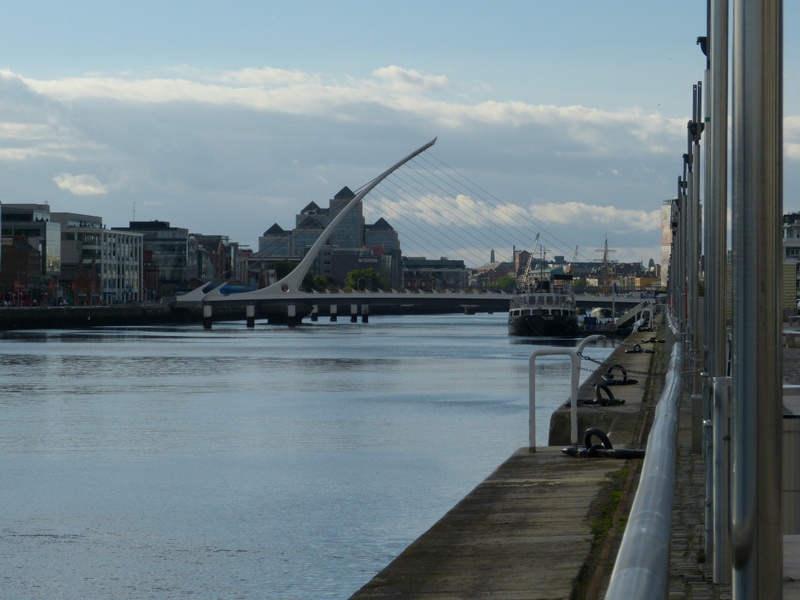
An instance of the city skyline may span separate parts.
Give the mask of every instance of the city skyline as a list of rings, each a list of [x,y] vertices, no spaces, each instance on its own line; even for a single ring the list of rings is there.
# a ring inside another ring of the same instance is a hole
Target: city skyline
[[[559,254],[580,245],[592,259],[607,237],[620,262],[660,257],[661,202],[675,194],[691,111],[691,86],[702,79],[705,60],[695,40],[705,33],[705,4],[683,0],[668,5],[641,7],[622,2],[556,5],[534,2],[459,2],[384,4],[357,2],[237,3],[233,9],[221,3],[105,3],[12,2],[0,9],[7,31],[0,45],[6,59],[0,63],[0,175],[4,183],[3,203],[48,203],[52,210],[100,215],[109,226],[123,226],[132,220],[163,220],[200,233],[225,235],[256,250],[260,235],[274,223],[290,227],[298,210],[310,202],[324,203],[345,185],[355,190],[413,149],[438,135],[432,154],[503,203],[515,207],[542,231],[564,242]],[[787,30],[784,55],[785,105],[784,213],[800,210],[800,53],[798,40]],[[800,7],[785,6],[784,23],[796,22]],[[538,230],[533,230],[517,247],[528,248]]]

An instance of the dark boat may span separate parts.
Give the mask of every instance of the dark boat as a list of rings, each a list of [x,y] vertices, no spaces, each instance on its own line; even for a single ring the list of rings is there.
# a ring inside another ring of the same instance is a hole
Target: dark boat
[[[508,335],[536,337],[571,337],[583,335],[578,320],[574,294],[571,289],[572,275],[553,273],[548,277],[535,279],[531,282],[526,279],[524,287],[511,298],[508,320]]]

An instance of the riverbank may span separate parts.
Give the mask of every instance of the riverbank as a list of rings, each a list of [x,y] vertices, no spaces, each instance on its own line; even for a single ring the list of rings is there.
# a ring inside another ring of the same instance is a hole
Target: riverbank
[[[202,321],[201,310],[176,310],[168,305],[152,304],[141,304],[126,306],[71,307],[8,307],[0,308],[0,330],[41,329],[71,329],[102,326],[143,326],[165,324],[180,324]],[[226,314],[231,318],[245,318],[244,309]]]

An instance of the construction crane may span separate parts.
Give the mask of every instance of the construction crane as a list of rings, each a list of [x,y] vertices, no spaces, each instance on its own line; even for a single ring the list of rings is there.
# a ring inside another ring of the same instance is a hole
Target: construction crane
[[[579,247],[580,246],[576,245],[572,258],[571,262],[568,266],[569,272],[570,274],[574,274],[575,270],[575,266],[578,260],[579,254]]]

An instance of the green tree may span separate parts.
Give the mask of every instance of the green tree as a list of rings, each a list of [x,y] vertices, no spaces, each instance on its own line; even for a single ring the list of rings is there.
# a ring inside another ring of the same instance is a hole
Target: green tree
[[[353,270],[348,273],[346,279],[345,286],[351,289],[373,290],[388,290],[389,288],[381,274],[371,267],[370,268]]]
[[[317,291],[322,292],[327,291],[325,290],[335,291],[338,287],[336,283],[333,278],[329,275],[323,275],[319,276],[313,276],[313,289]]]
[[[504,275],[497,279],[497,281],[491,286],[493,290],[494,289],[503,291],[508,292],[513,292],[516,288],[517,283],[516,278],[512,275]]]
[[[572,285],[572,289],[574,293],[579,294],[583,294],[587,291],[588,283],[585,278],[581,278],[574,281]]]
[[[274,269],[277,279],[279,280],[286,276],[295,268],[296,264],[285,260],[281,260],[279,261],[272,262],[268,265],[270,269]]]
[[[297,264],[286,260],[271,262],[269,268],[274,269],[278,280],[279,280],[286,276],[296,268]],[[303,288],[307,290],[316,289],[315,284],[316,284],[314,276],[310,273],[306,273],[302,283]]]

